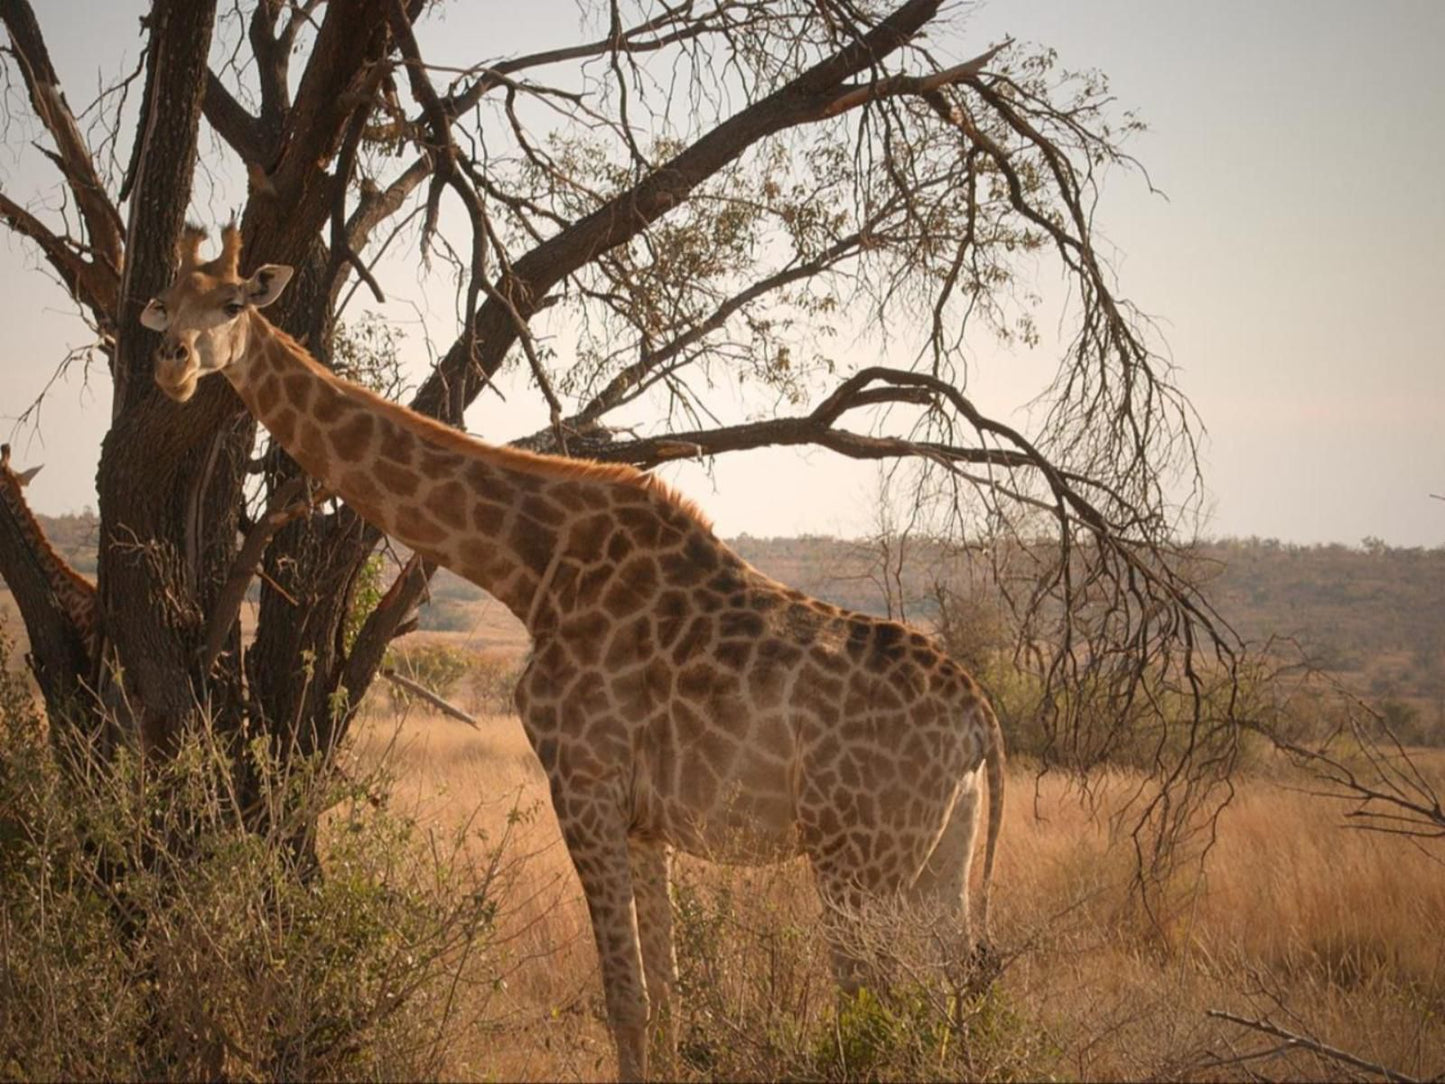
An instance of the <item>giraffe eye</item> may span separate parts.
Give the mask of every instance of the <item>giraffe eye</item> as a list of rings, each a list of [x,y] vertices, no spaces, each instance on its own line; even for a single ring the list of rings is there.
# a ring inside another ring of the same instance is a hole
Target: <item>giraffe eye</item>
[[[233,318],[239,315],[244,308],[244,303],[237,301],[228,302],[224,307],[224,311],[227,316]]]

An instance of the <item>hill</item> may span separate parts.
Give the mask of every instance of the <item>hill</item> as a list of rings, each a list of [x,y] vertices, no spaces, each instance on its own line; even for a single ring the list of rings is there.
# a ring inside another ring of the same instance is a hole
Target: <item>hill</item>
[[[1345,679],[1358,692],[1388,707],[1399,721],[1417,720],[1436,733],[1445,733],[1445,548],[1392,548],[1370,539],[1361,546],[1292,544],[1274,539],[1247,538],[1211,541],[1197,548],[1198,567],[1222,616],[1247,640],[1259,644],[1278,637],[1295,641],[1317,665]],[[927,624],[938,614],[933,584],[976,575],[979,561],[922,540],[880,542],[823,537],[761,538],[744,535],[730,541],[740,554],[767,574],[824,600],[867,613],[888,614],[890,603],[909,620]],[[436,579],[421,627],[484,649],[515,651],[525,646],[521,627],[479,588],[443,570]],[[38,518],[57,550],[83,573],[94,576],[97,521],[92,513]],[[0,593],[0,613],[15,611],[8,592]]]

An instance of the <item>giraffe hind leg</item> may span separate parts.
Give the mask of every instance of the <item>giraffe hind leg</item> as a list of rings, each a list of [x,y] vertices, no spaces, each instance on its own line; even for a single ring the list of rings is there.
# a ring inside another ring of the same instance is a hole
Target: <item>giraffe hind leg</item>
[[[563,835],[586,898],[597,948],[609,1023],[617,1050],[619,1079],[627,1081],[647,1080],[647,1044],[648,998],[644,978],[626,826],[617,803],[605,799],[589,804],[585,796],[571,793],[565,806],[555,800]],[[588,816],[577,814],[587,808]]]
[[[660,843],[630,839],[629,855],[649,1010],[647,1024],[655,1076],[665,1080],[675,1075],[677,1046],[677,1011],[674,1000],[677,980],[670,887],[672,854],[670,848]]]

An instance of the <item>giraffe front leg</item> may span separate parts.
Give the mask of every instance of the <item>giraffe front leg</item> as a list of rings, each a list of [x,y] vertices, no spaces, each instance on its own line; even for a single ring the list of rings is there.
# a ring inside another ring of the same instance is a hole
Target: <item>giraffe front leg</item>
[[[674,1077],[676,1072],[677,1022],[673,996],[677,980],[670,889],[672,852],[664,843],[629,840],[629,856],[649,1008],[647,1031],[655,1054],[654,1075],[666,1079]]]
[[[626,1081],[647,1080],[647,1046],[648,999],[644,981],[626,829],[614,803],[587,805],[586,800],[570,794],[566,814],[558,817],[587,901],[597,947],[609,1023],[616,1047],[619,1079]]]

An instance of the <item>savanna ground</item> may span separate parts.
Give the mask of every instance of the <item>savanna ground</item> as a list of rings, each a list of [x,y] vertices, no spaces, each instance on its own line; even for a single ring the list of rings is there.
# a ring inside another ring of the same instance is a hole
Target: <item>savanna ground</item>
[[[1300,1048],[1256,1058],[1283,1043],[1208,1014],[1213,1009],[1274,1023],[1408,1075],[1430,1077],[1445,1071],[1445,878],[1439,849],[1343,828],[1338,808],[1267,771],[1241,780],[1205,859],[1181,871],[1159,913],[1148,915],[1131,892],[1133,844],[1110,815],[1135,781],[1125,773],[1097,779],[1091,802],[1060,778],[1014,766],[994,890],[993,935],[1010,959],[991,991],[968,1002],[962,1050],[919,1002],[838,1009],[817,930],[819,913],[802,864],[750,870],[681,863],[678,902],[684,1075],[694,1078],[908,1078],[920,1075],[1006,1079],[1339,1079],[1355,1070]],[[484,714],[479,731],[444,717],[376,705],[348,751],[354,765],[390,764],[393,807],[416,816],[422,839],[466,833],[479,858],[501,852],[501,907],[495,937],[445,1043],[444,1076],[463,1078],[566,1080],[606,1077],[614,1070],[585,906],[550,811],[544,779],[514,715]],[[1421,761],[1437,779],[1445,776],[1445,753],[1427,751]]]

